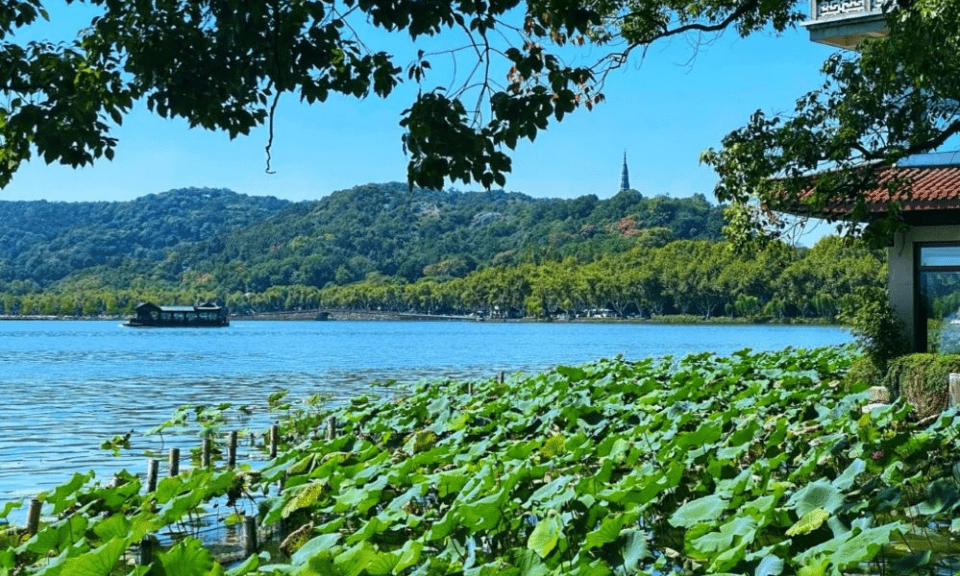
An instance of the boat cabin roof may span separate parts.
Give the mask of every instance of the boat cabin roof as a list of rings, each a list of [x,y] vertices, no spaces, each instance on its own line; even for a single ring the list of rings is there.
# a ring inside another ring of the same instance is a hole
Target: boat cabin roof
[[[135,310],[139,311],[151,309],[163,312],[173,312],[182,313],[200,311],[215,311],[222,310],[220,306],[212,302],[204,302],[194,306],[184,306],[180,305],[174,306],[159,306],[149,302],[142,302],[136,306]]]

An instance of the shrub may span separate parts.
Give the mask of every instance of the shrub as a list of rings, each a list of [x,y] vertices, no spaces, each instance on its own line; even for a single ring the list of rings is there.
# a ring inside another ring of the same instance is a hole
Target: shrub
[[[950,372],[960,372],[960,354],[942,355],[926,353],[919,353],[900,357],[890,362],[887,377],[888,386],[894,395],[902,395],[906,401],[913,406],[917,418],[922,419],[940,412],[947,407],[949,390],[948,386]]]
[[[849,370],[843,381],[845,388],[849,389],[850,387],[859,383],[865,383],[871,386],[884,385],[884,375],[871,357],[867,355],[862,355],[853,361],[850,366]]]
[[[903,324],[894,312],[890,304],[888,291],[884,288],[870,287],[859,290],[851,300],[852,306],[841,313],[841,320],[849,325],[851,330],[865,354],[869,356],[879,371],[886,371],[889,361],[910,351]]]

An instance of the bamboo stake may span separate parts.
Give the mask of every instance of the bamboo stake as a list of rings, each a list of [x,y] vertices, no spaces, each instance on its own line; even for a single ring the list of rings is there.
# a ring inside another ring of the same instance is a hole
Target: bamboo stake
[[[159,471],[159,461],[151,457],[148,461],[147,492],[150,493],[156,491]]]
[[[30,535],[34,535],[38,532],[39,526],[40,515],[42,504],[39,499],[33,498],[30,502],[28,509],[27,522],[27,530]]]
[[[202,452],[201,456],[202,462],[202,466],[205,468],[209,468],[211,465],[212,454],[211,456],[212,448],[212,440],[208,437],[204,437],[202,443]]]
[[[153,561],[153,539],[148,535],[143,537],[139,543],[138,552],[139,550],[139,558],[138,562],[140,566],[149,566]]]
[[[270,441],[270,458],[276,458],[278,450],[279,432],[279,424],[275,422],[271,428]]]
[[[236,465],[238,442],[238,431],[231,431],[229,435],[228,454],[228,462],[227,464],[229,468],[234,468]]]
[[[249,557],[257,552],[258,548],[256,518],[253,516],[244,516],[244,545],[245,555]]]
[[[169,476],[174,477],[179,474],[179,470],[180,452],[179,448],[171,448],[169,452],[168,462]]]

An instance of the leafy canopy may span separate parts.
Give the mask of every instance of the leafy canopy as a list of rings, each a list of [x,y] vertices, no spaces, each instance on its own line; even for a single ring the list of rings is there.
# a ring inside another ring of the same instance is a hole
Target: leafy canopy
[[[502,186],[512,165],[506,152],[582,106],[589,109],[603,100],[604,75],[625,63],[633,52],[672,35],[718,33],[731,27],[742,36],[769,26],[780,32],[802,18],[794,0],[696,0],[684,3],[661,0],[528,0],[459,0],[452,2],[398,0],[67,0],[92,6],[99,14],[69,42],[25,41],[21,33],[39,20],[58,17],[45,11],[43,0],[13,0],[0,5],[0,174],[0,188],[7,185],[20,164],[33,156],[77,167],[114,154],[118,141],[111,133],[138,100],[162,117],[182,117],[193,126],[227,131],[233,138],[261,125],[271,126],[278,99],[287,92],[309,103],[322,103],[332,92],[357,97],[388,97],[402,81],[415,83],[418,94],[401,117],[410,184],[441,189],[446,179]],[[437,36],[445,48],[441,53],[393,54],[373,44],[385,31],[418,41]],[[431,60],[453,56],[460,74],[434,71]],[[566,62],[594,58],[586,66]],[[272,134],[267,142],[268,166]]]

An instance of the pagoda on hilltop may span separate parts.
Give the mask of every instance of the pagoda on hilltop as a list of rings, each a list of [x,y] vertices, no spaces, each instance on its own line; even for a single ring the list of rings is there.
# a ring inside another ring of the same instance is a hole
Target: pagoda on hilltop
[[[624,151],[622,168],[621,175],[620,191],[626,191],[631,189],[629,179],[629,173],[628,169],[626,156],[626,152]]]

